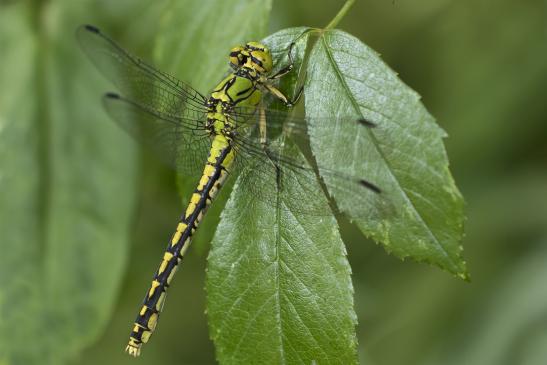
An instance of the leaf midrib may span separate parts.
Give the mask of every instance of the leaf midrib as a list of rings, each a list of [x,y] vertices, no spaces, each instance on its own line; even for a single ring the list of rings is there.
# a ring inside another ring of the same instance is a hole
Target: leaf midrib
[[[276,299],[276,317],[279,322],[278,329],[278,333],[280,344],[279,350],[280,352],[280,360],[282,364],[286,363],[284,350],[283,335],[282,325],[280,295],[281,285],[279,277],[280,277],[280,263],[279,248],[280,244],[281,228],[280,221],[281,217],[280,206],[281,201],[279,193],[280,189],[275,189],[277,190],[276,199],[276,220],[275,239],[275,266],[276,276],[275,281],[276,289],[275,287],[276,293],[275,297]],[[276,185],[278,184],[276,176]]]
[[[406,193],[398,179],[392,172],[392,167],[380,148],[379,147],[377,139],[372,132],[367,130],[366,132],[369,136],[381,158],[387,166],[390,175],[396,183],[397,186],[401,191],[404,198],[410,205],[418,218],[425,227],[427,232],[433,239],[437,247],[440,248],[441,252],[448,260],[458,272],[459,271],[458,267],[450,256],[447,251],[426,223],[424,219],[418,211],[414,203]],[[361,112],[358,102],[353,96],[352,92],[347,84],[341,71],[337,66],[337,64],[326,42],[324,32],[320,38],[329,60],[329,62],[333,68],[343,88],[345,89],[347,96],[356,112],[363,118],[365,117]],[[333,31],[328,31],[328,33],[333,33]]]

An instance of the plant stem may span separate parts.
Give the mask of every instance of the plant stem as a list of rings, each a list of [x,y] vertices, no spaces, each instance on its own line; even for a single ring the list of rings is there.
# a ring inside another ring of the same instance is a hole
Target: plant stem
[[[347,12],[351,7],[354,4],[355,0],[347,0],[343,7],[340,10],[336,15],[325,28],[324,30],[329,30],[337,26],[341,19],[345,16]]]

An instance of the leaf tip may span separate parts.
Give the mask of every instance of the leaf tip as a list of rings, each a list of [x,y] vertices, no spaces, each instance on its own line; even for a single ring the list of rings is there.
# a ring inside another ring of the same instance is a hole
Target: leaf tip
[[[462,260],[462,263],[463,269],[456,273],[457,278],[458,277],[467,283],[471,283],[471,277],[469,272],[467,268],[466,262]]]

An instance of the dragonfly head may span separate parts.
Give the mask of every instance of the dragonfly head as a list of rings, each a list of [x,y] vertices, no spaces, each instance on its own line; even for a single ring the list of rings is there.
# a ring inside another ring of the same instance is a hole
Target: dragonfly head
[[[269,49],[265,46],[257,42],[249,42],[242,46],[233,47],[230,53],[230,65],[234,70],[238,70],[242,68],[245,68],[251,71],[255,71],[258,75],[269,73],[273,67],[272,57]]]

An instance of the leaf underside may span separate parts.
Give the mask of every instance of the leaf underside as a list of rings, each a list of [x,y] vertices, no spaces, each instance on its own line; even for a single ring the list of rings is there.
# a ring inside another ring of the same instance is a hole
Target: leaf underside
[[[404,84],[376,53],[354,37],[341,31],[335,30],[323,33],[310,55],[305,95],[306,115],[333,115],[331,124],[313,124],[309,130],[311,147],[319,167],[330,169],[342,167],[347,174],[365,178],[381,188],[383,197],[390,203],[388,208],[371,204],[367,207],[371,213],[364,219],[352,213],[356,211],[354,194],[331,191],[338,206],[352,218],[364,234],[382,244],[387,251],[401,258],[407,257],[434,264],[462,278],[467,278],[465,263],[461,256],[461,241],[463,233],[463,200],[449,172],[448,161],[442,140],[446,135],[420,101],[419,95]],[[337,117],[348,115],[373,122],[376,128],[365,128]],[[327,183],[331,177],[323,176]],[[349,141],[347,135],[355,136]]]

